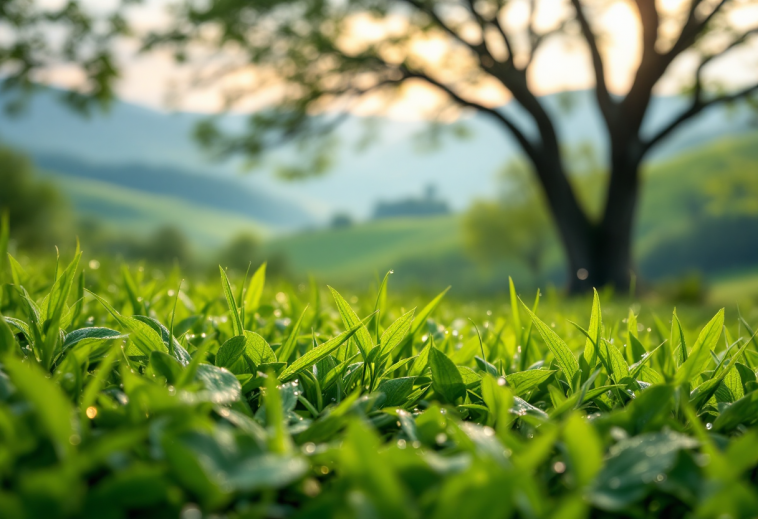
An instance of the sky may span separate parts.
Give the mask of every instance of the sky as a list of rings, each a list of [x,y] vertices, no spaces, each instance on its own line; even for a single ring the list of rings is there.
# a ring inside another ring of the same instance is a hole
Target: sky
[[[219,85],[184,92],[180,97],[175,96],[176,86],[186,84],[192,72],[189,68],[175,65],[167,51],[138,56],[134,43],[122,43],[118,51],[123,67],[123,75],[116,92],[124,100],[161,110],[176,109],[184,111],[211,113],[223,108]],[[620,0],[609,4],[593,23],[604,32],[603,47],[609,88],[615,93],[623,94],[632,82],[634,67],[640,56],[639,32],[640,28],[634,6],[631,2]],[[530,69],[529,81],[536,93],[541,94],[590,88],[594,83],[589,55],[584,45],[556,38],[545,43]],[[389,105],[370,98],[352,109],[360,115],[378,115],[400,120],[419,120],[433,115],[442,95],[425,84],[417,83],[405,86],[400,98]],[[755,80],[758,67],[758,42],[754,41],[749,47],[713,64],[709,73],[735,87]],[[163,26],[169,19],[165,9],[172,0],[145,0],[142,5],[132,8],[129,19],[141,30]],[[691,57],[685,56],[675,62],[670,72],[658,85],[657,94],[674,94],[682,90],[683,80],[697,62]],[[758,27],[758,0],[735,0],[739,6],[729,19],[738,28]],[[537,2],[536,22],[538,27],[550,28],[565,10],[563,0],[542,0]],[[64,66],[47,71],[41,78],[44,82],[64,87],[74,87],[81,78],[74,68]],[[504,14],[505,24],[510,27],[523,27],[528,18],[527,0],[514,0]],[[277,94],[269,90],[251,97],[244,105],[236,107],[236,111],[250,111],[270,105]],[[418,51],[431,61],[441,59],[447,51],[446,44],[438,40],[426,42]],[[491,105],[501,105],[508,101],[508,93],[490,85],[477,94]],[[355,37],[380,34],[387,28],[365,19],[355,21]],[[670,13],[680,10],[686,0],[658,0],[659,8]],[[94,9],[106,11],[115,4],[115,0],[87,0]],[[676,30],[676,23],[662,26],[662,32]],[[63,0],[43,0],[52,5]]]

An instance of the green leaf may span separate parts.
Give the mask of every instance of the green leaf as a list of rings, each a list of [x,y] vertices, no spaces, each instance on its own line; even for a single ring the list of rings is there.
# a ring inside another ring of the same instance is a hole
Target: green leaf
[[[240,383],[234,375],[225,369],[207,364],[200,364],[197,369],[196,379],[202,382],[205,390],[197,392],[200,399],[222,405],[230,404],[239,400],[241,395],[241,387]]]
[[[374,391],[386,394],[386,399],[382,405],[382,407],[391,407],[402,406],[413,388],[415,377],[405,377],[387,380],[383,380]]]
[[[305,308],[291,330],[290,334],[283,345],[278,351],[277,358],[283,362],[288,362],[295,350],[297,343],[297,339],[301,326],[303,318],[308,308],[307,304]]]
[[[578,362],[571,351],[566,344],[549,326],[544,323],[522,302],[523,305],[546,344],[555,357],[561,369],[564,373],[570,384],[574,379],[574,375],[579,369]],[[579,388],[572,388],[572,392]]]
[[[499,434],[503,435],[507,433],[510,424],[512,420],[511,413],[511,408],[513,404],[513,396],[507,388],[499,383],[503,379],[497,379],[490,375],[485,375],[482,379],[481,383],[482,397],[489,410],[487,421],[487,425],[491,426],[495,426]]]
[[[714,396],[719,386],[730,372],[734,370],[734,360],[738,358],[745,350],[750,345],[747,342],[732,358],[732,362],[716,376],[708,380],[693,390],[690,396],[690,403],[697,412]]]
[[[10,234],[10,220],[9,209],[5,208],[0,214],[0,308],[2,305],[5,291],[4,287],[6,283],[6,278],[7,274],[6,267]]]
[[[679,368],[676,374],[675,383],[680,384],[691,381],[694,378],[702,371],[710,359],[710,353],[716,345],[721,335],[724,319],[724,309],[721,309],[702,330],[691,352],[684,362]],[[683,341],[681,349],[685,348]]]
[[[127,336],[120,332],[108,328],[100,327],[89,327],[75,330],[65,335],[62,349],[65,350],[83,340],[112,340],[124,338]]]
[[[162,351],[167,352],[168,350],[160,335],[149,325],[137,319],[123,316],[114,309],[109,303],[99,296],[91,291],[86,291],[91,295],[108,311],[119,324],[130,331],[130,340],[144,355],[149,356],[152,351]]]
[[[277,386],[277,380],[270,371],[266,379],[264,399],[266,412],[266,417],[269,433],[269,440],[268,444],[271,451],[276,454],[288,454],[292,449],[291,442],[285,427],[284,413],[282,403],[281,393]]]
[[[412,339],[426,323],[427,319],[439,304],[451,287],[447,287],[422,309],[420,313],[414,318],[408,338]]]
[[[640,435],[621,441],[610,449],[610,454],[605,466],[598,475],[588,497],[594,505],[601,509],[609,511],[621,511],[644,498],[656,482],[664,481],[668,472],[673,468],[680,451],[694,448],[699,445],[696,440],[675,432],[661,432]]]
[[[216,355],[216,366],[221,367],[230,368],[245,353],[247,340],[245,336],[236,336],[227,340],[219,349]]]
[[[518,345],[524,346],[523,341],[523,331],[520,316],[518,303],[519,301],[512,278],[509,275],[509,285],[510,301],[514,332]]]
[[[7,356],[4,360],[4,367],[15,387],[32,406],[39,420],[40,425],[53,443],[59,458],[69,458],[73,452],[72,444],[78,443],[78,436],[76,431],[73,427],[73,411],[68,399],[59,386],[52,380],[46,377],[35,362],[23,362],[12,356]]]
[[[594,371],[598,358],[598,348],[600,343],[602,330],[602,318],[599,297],[596,289],[593,289],[593,301],[587,339],[585,341],[583,356],[589,368],[588,373],[584,375],[584,380],[588,377],[590,372]]]
[[[513,373],[506,376],[506,379],[508,384],[518,396],[522,396],[528,392],[541,384],[550,378],[557,371],[551,370],[542,370],[534,369],[525,371]]]
[[[0,359],[12,353],[18,349],[14,334],[2,314],[0,312]]]
[[[279,375],[279,380],[284,382],[295,376],[300,371],[311,366],[327,356],[341,346],[355,334],[360,327],[364,326],[364,322],[360,322],[348,330],[335,337],[318,347],[311,350],[291,364]],[[365,319],[370,319],[370,315]]]
[[[380,340],[381,348],[379,358],[379,363],[384,358],[392,353],[392,352],[402,341],[407,335],[411,327],[415,310],[415,308],[400,317],[387,328],[382,335]]]
[[[266,340],[260,335],[254,332],[245,331],[244,336],[246,339],[246,354],[258,365],[266,363],[277,363],[277,358],[273,350]]]
[[[430,339],[428,344],[421,350],[419,354],[414,361],[409,370],[408,373],[409,376],[421,376],[426,369],[429,363],[429,357],[430,351],[432,347]]]
[[[231,322],[234,336],[243,335],[244,330],[239,311],[231,286],[225,271],[221,266],[219,266],[222,288],[229,307]]]
[[[66,302],[69,296],[75,277],[81,256],[81,252],[77,245],[77,250],[74,258],[63,273],[57,279],[52,288],[48,298],[48,307],[47,317],[45,325],[46,329],[44,343],[42,350],[42,364],[49,370],[56,352],[60,346],[60,335],[59,328],[64,311],[67,307]]]
[[[332,294],[345,327],[350,328],[362,322],[357,315],[352,309],[345,299],[332,287],[328,287]],[[354,338],[365,362],[368,355],[373,348],[373,342],[370,334],[368,330],[365,326],[361,326],[355,333]]]
[[[260,302],[265,284],[267,263],[265,262],[260,265],[251,278],[245,297],[244,303],[246,310],[251,315],[260,306]]]
[[[462,377],[458,369],[455,365],[443,352],[432,346],[429,355],[429,362],[432,372],[432,383],[435,390],[449,402],[453,403],[456,399],[461,397],[465,394],[466,388]]]
[[[590,484],[603,466],[603,445],[599,436],[593,426],[586,421],[581,415],[574,413],[566,420],[563,430],[563,440],[570,459],[570,468],[576,485],[581,488]]]

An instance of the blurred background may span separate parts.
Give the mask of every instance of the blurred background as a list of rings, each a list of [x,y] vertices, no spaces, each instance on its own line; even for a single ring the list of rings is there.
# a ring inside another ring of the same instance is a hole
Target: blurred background
[[[707,104],[639,157],[639,188],[631,240],[632,283],[683,300],[758,296],[758,123],[754,85],[758,80],[758,2],[587,1],[584,8],[595,38],[586,38],[576,2],[554,0],[495,2],[352,1],[327,3],[304,0],[261,2],[70,2],[0,1],[0,203],[12,216],[12,250],[21,256],[71,246],[77,235],[90,256],[180,266],[192,272],[220,263],[238,271],[267,260],[270,273],[301,281],[309,275],[330,284],[363,286],[392,268],[394,286],[431,292],[452,284],[457,294],[500,294],[511,276],[523,286],[565,286],[574,271],[535,170],[535,160],[490,111],[494,110],[515,124],[541,154],[557,153],[575,196],[590,222],[603,218],[616,142],[602,108],[592,41],[605,63],[603,76],[608,102],[621,108],[645,70],[647,51],[665,55],[678,44],[692,17],[704,26],[652,81],[636,143],[648,142],[698,103]],[[525,102],[533,97],[552,123],[559,146],[551,151]],[[514,42],[490,43],[489,26],[504,29]],[[529,95],[507,86],[513,70],[521,72]],[[650,8],[658,10],[657,40],[647,41]],[[304,56],[331,57],[312,70]],[[375,66],[378,55],[398,76]],[[329,41],[314,52],[316,36]]]

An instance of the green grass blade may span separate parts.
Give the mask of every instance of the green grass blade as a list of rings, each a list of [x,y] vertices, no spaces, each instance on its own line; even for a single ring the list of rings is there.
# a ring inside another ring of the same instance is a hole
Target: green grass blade
[[[232,289],[225,270],[220,265],[219,267],[222,287],[230,312],[230,317],[234,336],[243,335],[244,330],[239,311]]]
[[[557,361],[568,381],[570,385],[579,369],[578,362],[565,342],[547,325],[543,322],[522,302],[523,307],[528,313],[537,329],[551,352],[555,357]],[[577,391],[578,387],[571,387],[572,392]]]

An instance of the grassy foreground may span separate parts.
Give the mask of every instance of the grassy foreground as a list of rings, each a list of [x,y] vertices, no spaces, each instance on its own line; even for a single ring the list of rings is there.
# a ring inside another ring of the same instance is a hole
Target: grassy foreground
[[[255,517],[403,518],[612,517],[755,517],[758,513],[758,415],[757,350],[749,323],[721,312],[691,328],[693,316],[635,314],[610,302],[602,313],[600,300],[550,302],[546,311],[533,296],[524,305],[512,288],[507,312],[435,300],[403,305],[387,292],[387,277],[376,291],[359,299],[309,287],[265,287],[265,265],[247,279],[228,279],[222,268],[219,284],[182,282],[179,273],[103,269],[91,261],[85,277],[78,253],[70,264],[53,269],[34,263],[23,267],[11,258],[9,272],[3,270],[0,330],[0,516],[4,518]]]

